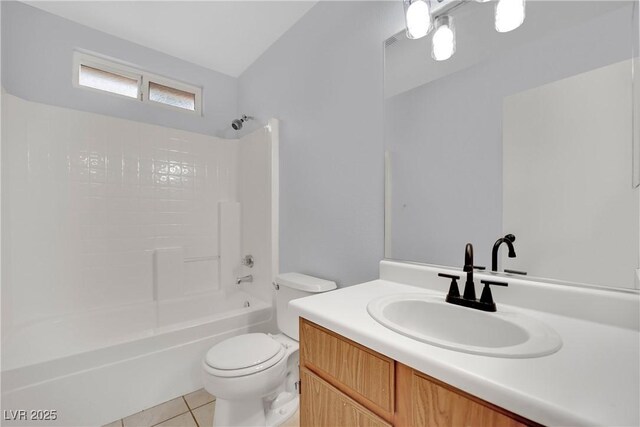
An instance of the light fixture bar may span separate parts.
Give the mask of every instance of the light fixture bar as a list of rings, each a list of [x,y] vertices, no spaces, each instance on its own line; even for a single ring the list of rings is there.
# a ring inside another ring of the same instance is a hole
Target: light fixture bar
[[[428,35],[434,25],[436,30],[433,35],[432,44],[432,57],[439,62],[449,59],[456,51],[456,37],[451,12],[471,0],[402,0],[405,14],[405,28],[404,33],[408,39],[418,39]],[[495,27],[497,31],[502,33],[512,31],[521,26],[525,20],[526,0],[497,0],[495,8]],[[492,0],[473,0],[478,3],[485,3]],[[435,15],[435,24],[432,24],[432,19]],[[392,37],[398,37],[399,33]]]

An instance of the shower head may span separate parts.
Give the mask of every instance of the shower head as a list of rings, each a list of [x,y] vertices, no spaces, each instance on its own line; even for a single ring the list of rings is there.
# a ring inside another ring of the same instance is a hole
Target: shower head
[[[249,120],[253,119],[253,117],[245,115],[241,115],[243,116],[239,119],[237,119],[233,120],[231,125],[233,129],[237,131],[238,130],[242,129],[243,125],[243,123]]]

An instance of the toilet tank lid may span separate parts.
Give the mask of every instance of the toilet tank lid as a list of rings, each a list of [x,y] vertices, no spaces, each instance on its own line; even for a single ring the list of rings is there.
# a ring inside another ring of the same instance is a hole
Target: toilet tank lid
[[[326,280],[294,272],[279,274],[276,278],[276,283],[281,286],[289,287],[290,288],[313,293],[326,292],[337,288],[336,282],[332,281]]]

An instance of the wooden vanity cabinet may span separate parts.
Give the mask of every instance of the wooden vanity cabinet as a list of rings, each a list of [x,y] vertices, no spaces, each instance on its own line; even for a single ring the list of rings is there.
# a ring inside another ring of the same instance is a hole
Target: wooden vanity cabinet
[[[485,426],[498,427],[533,426],[539,425],[452,387],[313,323],[300,318],[300,376],[301,380],[300,427],[381,426],[416,427],[422,426],[437,427]]]

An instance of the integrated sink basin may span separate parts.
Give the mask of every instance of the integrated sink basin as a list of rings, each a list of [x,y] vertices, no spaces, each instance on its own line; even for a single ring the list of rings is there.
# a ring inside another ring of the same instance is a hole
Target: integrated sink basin
[[[544,323],[523,314],[499,308],[497,312],[490,313],[446,303],[442,297],[421,293],[399,294],[377,298],[369,302],[367,310],[371,317],[384,326],[405,336],[433,345],[462,352],[488,356],[510,358],[528,358],[549,355],[559,350],[563,344],[559,335]]]

